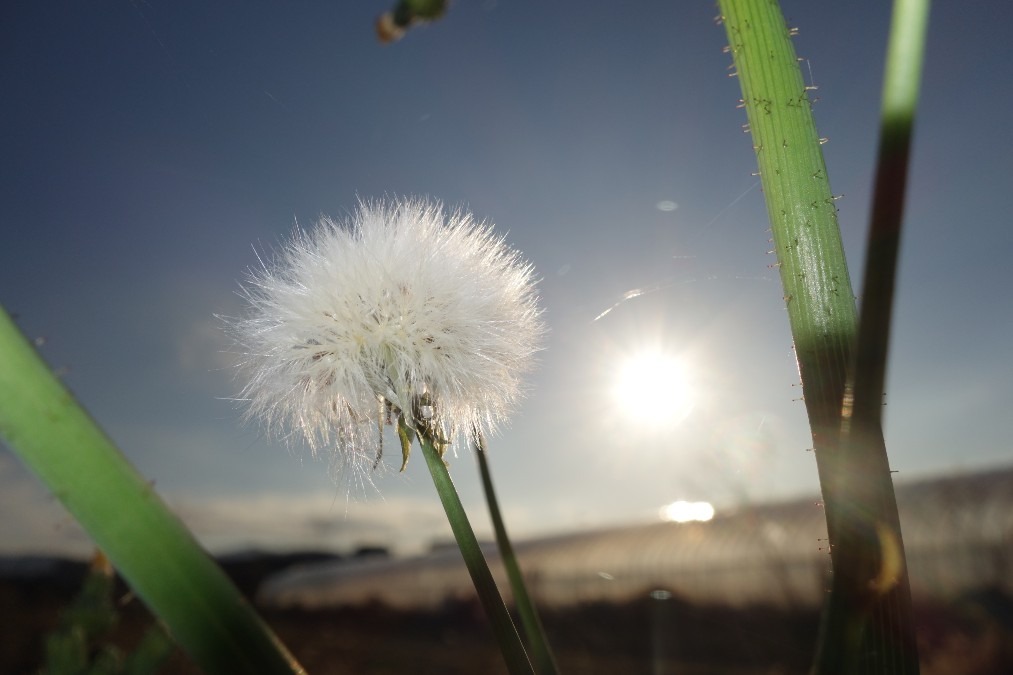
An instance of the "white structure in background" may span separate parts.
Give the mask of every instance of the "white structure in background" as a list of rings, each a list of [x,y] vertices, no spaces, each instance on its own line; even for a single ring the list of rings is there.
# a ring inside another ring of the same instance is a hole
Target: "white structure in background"
[[[701,522],[665,522],[573,534],[517,543],[515,547],[535,602],[547,607],[594,601],[624,601],[662,590],[691,602],[705,602],[741,606],[760,603],[782,606],[813,606],[823,601],[828,562],[824,513],[815,499],[751,506]],[[1013,593],[1013,468],[987,473],[928,481],[899,487],[898,497],[915,598],[947,598],[968,589],[995,586]],[[417,558],[328,563],[291,569],[266,581],[258,600],[272,606],[315,608],[357,605],[378,601],[396,608],[435,608],[448,599],[464,599],[475,595],[459,551],[453,546]],[[493,545],[484,547],[503,593],[510,591]]]

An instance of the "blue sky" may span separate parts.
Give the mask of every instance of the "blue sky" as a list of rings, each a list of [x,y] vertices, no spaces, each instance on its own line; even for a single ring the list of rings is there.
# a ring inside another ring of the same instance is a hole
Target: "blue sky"
[[[490,449],[502,505],[516,537],[654,518],[662,505],[681,499],[712,501],[720,511],[748,501],[816,493],[818,486],[779,282],[776,277],[752,152],[713,3],[456,2],[446,18],[385,47],[376,42],[371,22],[390,2],[244,3],[213,1],[112,0],[102,3],[10,3],[0,10],[0,82],[5,100],[0,142],[5,168],[0,186],[0,300],[29,336],[43,338],[42,353],[130,458],[212,548],[312,546],[342,549],[365,542],[414,551],[448,532],[423,463],[375,477],[379,492],[356,493],[302,447],[286,448],[239,423],[228,343],[214,315],[240,312],[237,283],[257,257],[323,214],[342,217],[363,197],[426,195],[494,222],[537,268],[549,337],[528,398]],[[912,170],[886,411],[888,448],[899,479],[1007,464],[1012,460],[1005,418],[1013,405],[1011,219],[1013,64],[1006,34],[1013,12],[1004,2],[934,7]],[[784,3],[807,80],[819,86],[815,111],[834,191],[853,280],[860,279],[889,3]],[[623,359],[646,348],[660,348],[685,362],[695,391],[693,412],[678,425],[650,427],[624,418],[609,394]],[[86,542],[9,452],[0,452],[0,551],[86,550]],[[474,460],[461,451],[451,470],[481,532],[487,529]],[[594,320],[635,288],[646,292]]]

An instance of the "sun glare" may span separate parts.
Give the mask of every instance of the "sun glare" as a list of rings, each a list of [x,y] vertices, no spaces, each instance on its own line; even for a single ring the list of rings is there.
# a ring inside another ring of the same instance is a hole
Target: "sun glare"
[[[687,417],[693,406],[693,396],[685,368],[678,359],[660,352],[644,352],[630,359],[621,366],[614,390],[614,395],[616,402],[628,418],[639,423],[655,426],[668,426],[680,423]]]

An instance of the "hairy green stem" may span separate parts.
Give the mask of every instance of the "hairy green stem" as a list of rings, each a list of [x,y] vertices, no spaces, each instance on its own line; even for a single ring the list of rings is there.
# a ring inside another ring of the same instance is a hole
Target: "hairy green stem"
[[[304,672],[218,567],[159,498],[148,482],[138,474],[45,364],[8,315],[0,307],[0,436],[76,518],[134,591],[168,627],[173,637],[206,673],[270,673],[287,674]]]
[[[442,456],[426,433],[420,433],[418,437],[425,459],[454,535],[463,556],[474,585],[491,625],[510,673],[516,675],[534,672],[512,619],[502,599],[474,533]]]
[[[756,150],[803,389],[826,512],[833,569],[831,593],[825,609],[815,670],[820,673],[914,673],[918,666],[914,648],[908,580],[894,492],[877,410],[874,425],[842,438],[842,404],[852,368],[886,367],[852,362],[857,331],[856,311],[831,193],[806,86],[782,15],[776,0],[721,0],[720,4]],[[882,391],[880,378],[874,406],[878,408]],[[864,372],[855,382],[867,381]]]
[[[539,673],[546,675],[558,673],[558,669],[537,610],[529,594],[501,514],[492,481],[484,439],[480,434],[476,433],[473,440],[474,449],[478,458],[481,477],[494,530],[501,558],[508,576],[518,613]]]

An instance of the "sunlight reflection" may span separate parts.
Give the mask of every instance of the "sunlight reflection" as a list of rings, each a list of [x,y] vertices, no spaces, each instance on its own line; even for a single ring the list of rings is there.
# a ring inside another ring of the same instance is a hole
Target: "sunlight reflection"
[[[680,500],[672,503],[662,508],[660,514],[662,519],[668,521],[681,523],[695,521],[699,521],[704,522],[709,521],[714,517],[715,513],[714,507],[708,502],[689,502]]]

